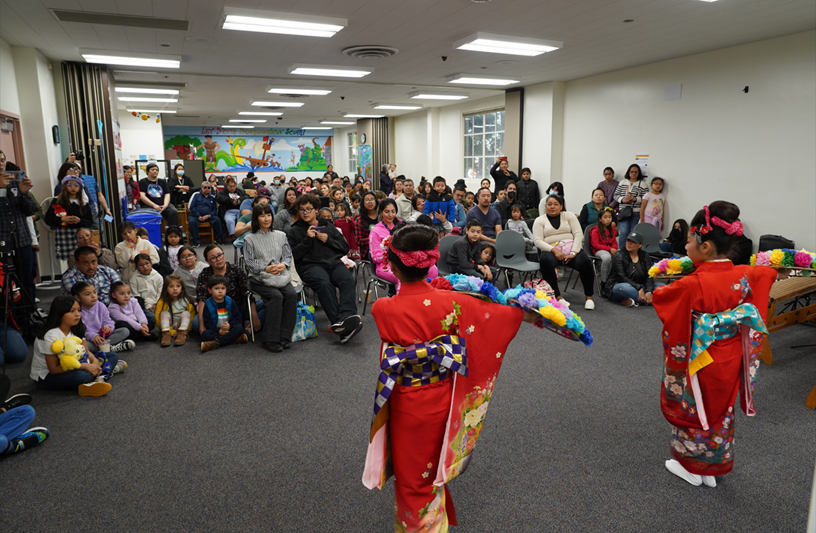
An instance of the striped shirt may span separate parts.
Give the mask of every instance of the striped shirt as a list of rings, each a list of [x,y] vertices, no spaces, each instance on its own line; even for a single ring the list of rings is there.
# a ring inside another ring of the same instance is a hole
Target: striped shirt
[[[640,213],[643,196],[649,192],[649,188],[648,183],[643,180],[633,183],[627,179],[621,181],[614,193],[614,199],[622,205],[628,205],[632,206],[633,213]],[[632,195],[637,197],[634,203],[628,204],[623,202],[623,198],[629,193],[633,194]]]
[[[288,269],[293,259],[291,249],[285,233],[273,230],[265,233],[260,231],[246,235],[243,249],[246,264],[250,273],[250,277],[257,278],[264,269],[271,264],[284,263]]]

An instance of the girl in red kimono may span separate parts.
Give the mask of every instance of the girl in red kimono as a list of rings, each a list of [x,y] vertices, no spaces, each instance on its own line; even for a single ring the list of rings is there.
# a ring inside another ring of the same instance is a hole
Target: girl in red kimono
[[[391,475],[395,475],[395,532],[448,532],[448,525],[456,525],[455,514],[446,483],[465,470],[470,460],[470,454],[483,427],[484,419],[506,348],[515,335],[522,320],[535,323],[539,316],[516,308],[486,302],[465,294],[436,289],[425,281],[428,270],[439,258],[437,233],[431,228],[417,224],[396,231],[389,245],[387,255],[391,270],[402,283],[400,293],[395,297],[376,300],[371,310],[382,338],[381,369],[375,400],[375,412],[363,481],[368,488],[381,488]]]
[[[672,427],[671,447],[674,458],[665,463],[669,471],[693,485],[717,486],[714,476],[727,474],[732,470],[734,455],[734,404],[739,391],[741,407],[748,416],[754,416],[752,394],[765,330],[764,321],[768,306],[770,288],[776,277],[776,271],[768,267],[735,266],[725,257],[739,235],[743,234],[738,207],[730,202],[717,201],[699,211],[693,219],[686,249],[697,270],[682,279],[654,291],[653,304],[663,324],[664,376],[661,392],[661,410]]]

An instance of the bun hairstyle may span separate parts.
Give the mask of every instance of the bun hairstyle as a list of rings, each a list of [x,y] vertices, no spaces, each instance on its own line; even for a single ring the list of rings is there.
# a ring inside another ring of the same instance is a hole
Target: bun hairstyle
[[[395,232],[392,237],[391,246],[401,251],[407,252],[424,251],[434,250],[438,244],[438,233],[431,227],[418,224],[404,227]],[[405,265],[396,253],[389,248],[387,252],[388,259],[405,277],[407,281],[419,281],[426,278],[430,267],[423,268],[408,266]]]
[[[727,235],[725,229],[715,224],[712,224],[706,233],[694,232],[694,236],[701,245],[704,242],[710,242],[717,250],[718,254],[723,255],[727,255],[737,240],[738,234]],[[715,201],[708,206],[710,220],[716,217],[729,224],[739,221],[740,211],[738,206],[730,202],[724,201]],[[701,209],[696,213],[691,222],[692,230],[702,228],[707,225],[707,219],[705,209]]]

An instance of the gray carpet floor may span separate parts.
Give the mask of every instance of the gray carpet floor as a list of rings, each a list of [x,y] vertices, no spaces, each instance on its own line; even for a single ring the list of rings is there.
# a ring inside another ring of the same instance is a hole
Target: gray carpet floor
[[[344,347],[327,330],[326,316],[318,309],[319,338],[299,343],[281,354],[272,354],[252,345],[229,347],[201,355],[194,341],[181,348],[142,344],[124,356],[130,369],[112,379],[113,390],[103,398],[79,398],[75,392],[39,392],[28,378],[30,361],[6,367],[15,392],[32,392],[38,423],[49,428],[52,436],[38,448],[1,459],[0,530],[9,532],[164,531],[385,532],[393,531],[393,483],[381,491],[367,491],[361,482],[376,379],[379,339],[374,321],[367,313],[362,333]],[[789,347],[816,342],[816,329],[800,325],[772,335],[776,364],[760,367],[755,418],[736,416],[736,468],[713,489],[691,486],[665,471],[670,431],[659,409],[661,362],[660,324],[652,308],[624,309],[600,298],[594,311],[580,311],[596,340],[590,349],[524,323],[508,352],[483,433],[469,471],[450,485],[462,532],[633,531],[771,531],[800,532],[805,529],[816,451],[816,412],[803,406],[805,398],[816,382],[816,349]],[[579,310],[583,297],[572,289],[564,294]],[[44,304],[54,295],[41,291]]]

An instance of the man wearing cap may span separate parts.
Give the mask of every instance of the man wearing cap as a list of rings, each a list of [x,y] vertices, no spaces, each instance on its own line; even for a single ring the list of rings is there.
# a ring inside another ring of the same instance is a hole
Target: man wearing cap
[[[139,180],[140,196],[140,201],[143,209],[151,209],[161,214],[170,226],[178,226],[178,213],[175,207],[170,202],[170,196],[166,180],[158,180],[159,169],[158,165],[154,163],[149,163],[146,167],[147,177]]]
[[[626,307],[636,307],[640,304],[651,305],[654,286],[654,279],[649,276],[648,272],[653,263],[648,253],[641,249],[645,238],[639,232],[632,232],[627,236],[625,244],[626,250],[617,252],[612,260],[611,272],[602,292],[605,297]]]
[[[242,183],[242,189],[246,190],[249,189],[256,189],[255,179],[256,181],[255,175],[253,171],[249,171],[246,176]]]
[[[116,271],[119,268],[114,255],[112,251],[93,240],[91,230],[87,228],[80,228],[76,234],[76,238],[77,248],[84,247],[91,247],[96,251],[97,261],[99,265],[108,267]],[[69,265],[73,265],[73,258],[69,261]]]

